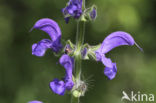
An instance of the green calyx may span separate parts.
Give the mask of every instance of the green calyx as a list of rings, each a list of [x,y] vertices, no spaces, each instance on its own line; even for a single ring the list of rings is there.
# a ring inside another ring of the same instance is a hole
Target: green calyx
[[[97,9],[96,5],[92,5],[91,7],[84,9],[84,10],[81,16],[79,21],[88,22],[86,21],[91,21],[95,20],[97,16]],[[96,14],[96,17],[94,19],[90,17],[92,16],[90,15],[93,10],[95,10],[96,12],[95,16]]]

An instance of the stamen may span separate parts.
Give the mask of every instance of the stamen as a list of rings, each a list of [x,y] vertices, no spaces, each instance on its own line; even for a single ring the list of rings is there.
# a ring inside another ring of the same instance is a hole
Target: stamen
[[[145,52],[144,51],[135,41],[135,45],[139,48],[141,52]]]

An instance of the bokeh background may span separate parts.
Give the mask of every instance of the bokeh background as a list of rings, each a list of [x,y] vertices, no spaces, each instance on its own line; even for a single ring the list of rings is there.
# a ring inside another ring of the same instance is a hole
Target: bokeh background
[[[149,94],[156,94],[156,46],[156,16],[155,12],[156,8],[156,4],[155,0],[86,0],[86,6],[88,7],[95,3],[98,8],[98,18],[93,22],[88,22],[86,25],[85,41],[92,45],[95,45],[103,41],[106,36],[112,32],[120,30],[128,32],[134,37],[136,42],[144,49],[144,53],[140,52],[136,46],[131,47],[127,46],[123,46],[115,49],[106,55],[116,62],[117,62],[118,72],[116,78],[110,81],[103,75],[104,66],[100,63],[93,61],[83,61],[83,68],[82,72],[85,80],[89,83],[88,90],[83,98],[81,98],[81,103],[121,103],[122,92],[123,90],[130,94],[131,91]],[[71,39],[74,43],[76,28],[76,22],[72,19],[68,25],[66,25],[61,12],[68,0],[0,0],[0,103],[26,103],[32,100],[40,100],[46,103],[70,103],[70,95],[60,96],[53,93],[49,88],[49,82],[53,80],[53,78],[63,78],[65,71],[58,63],[59,58],[56,58],[50,50],[48,50],[45,56],[41,58],[31,55],[31,45],[34,43],[39,41],[44,38],[49,38],[48,35],[41,31],[35,30],[30,33],[29,31],[36,21],[41,18],[50,18],[57,21],[62,31],[62,38],[65,40]]]

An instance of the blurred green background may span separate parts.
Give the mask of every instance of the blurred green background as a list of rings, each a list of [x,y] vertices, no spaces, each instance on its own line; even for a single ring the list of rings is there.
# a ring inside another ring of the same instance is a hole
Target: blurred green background
[[[65,71],[58,63],[59,58],[56,58],[50,50],[48,50],[45,56],[41,58],[31,55],[31,45],[34,43],[39,41],[44,38],[50,38],[47,34],[41,31],[35,30],[29,34],[29,31],[36,21],[42,18],[50,18],[57,21],[62,31],[62,37],[64,40],[71,39],[74,43],[76,28],[76,22],[72,19],[68,25],[66,25],[61,12],[68,0],[0,0],[0,103],[26,103],[32,100],[40,100],[46,103],[70,103],[70,95],[60,96],[53,93],[49,88],[49,82],[56,78],[63,78]],[[122,92],[123,90],[129,93],[132,91],[150,94],[156,94],[156,52],[155,54],[156,46],[156,16],[155,12],[156,8],[156,0],[86,0],[86,6],[88,7],[95,3],[98,8],[98,18],[93,22],[87,22],[86,27],[85,42],[94,45],[102,42],[105,37],[112,32],[120,30],[130,33],[138,44],[144,49],[144,53],[140,52],[138,48],[136,47],[123,46],[115,49],[106,55],[116,62],[117,62],[118,72],[115,79],[109,81],[103,73],[103,64],[92,61],[83,61],[82,73],[89,84],[88,89],[84,97],[81,98],[81,103],[121,103]]]

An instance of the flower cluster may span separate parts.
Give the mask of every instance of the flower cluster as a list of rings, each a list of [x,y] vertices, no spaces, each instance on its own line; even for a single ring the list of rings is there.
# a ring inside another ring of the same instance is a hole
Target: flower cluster
[[[59,62],[65,69],[66,73],[63,79],[61,80],[60,80],[56,78],[52,80],[49,84],[51,90],[55,93],[59,95],[64,95],[66,90],[70,91],[74,95],[72,96],[78,97],[83,96],[87,88],[87,86],[84,81],[81,80],[81,67],[78,66],[80,66],[79,61],[84,60],[89,60],[93,58],[94,60],[102,62],[105,66],[104,73],[108,78],[110,80],[114,79],[116,75],[117,71],[117,67],[115,62],[111,62],[113,61],[111,59],[106,57],[106,54],[113,49],[117,47],[125,45],[131,46],[135,45],[134,44],[141,49],[136,43],[131,35],[125,32],[121,31],[114,32],[107,36],[100,45],[94,46],[90,46],[88,43],[79,45],[75,45],[69,41],[67,41],[65,45],[61,45],[61,31],[59,25],[53,20],[48,18],[45,18],[41,19],[36,22],[31,30],[36,29],[41,30],[45,32],[49,35],[51,39],[43,39],[37,43],[32,44],[32,55],[34,55],[40,57],[44,56],[45,53],[47,49],[51,49],[54,53],[58,53],[61,51],[62,55],[60,57]],[[83,4],[82,0],[70,0],[67,5],[62,11],[64,15],[67,24],[71,16],[79,20],[79,22],[85,22],[85,20],[83,20],[79,19],[82,15],[83,16],[87,18],[88,14],[91,20],[95,20],[96,16],[97,18],[97,13],[96,8],[94,5],[90,8],[83,10],[82,8]],[[28,103],[43,103],[40,101],[31,101]],[[74,75],[73,71],[78,71]],[[85,38],[80,38],[82,39],[78,39],[78,40],[82,40]],[[81,41],[77,41],[78,44]],[[83,32],[85,31],[79,31],[81,32],[79,33]],[[80,70],[75,70],[75,69],[79,69]],[[82,33],[83,34],[78,34],[80,35],[84,34]],[[82,37],[84,36],[79,36]]]
[[[68,5],[64,8],[62,10],[66,23],[68,23],[70,18],[71,17],[75,17],[73,18],[79,19],[82,13],[82,0],[71,0],[66,4]]]

